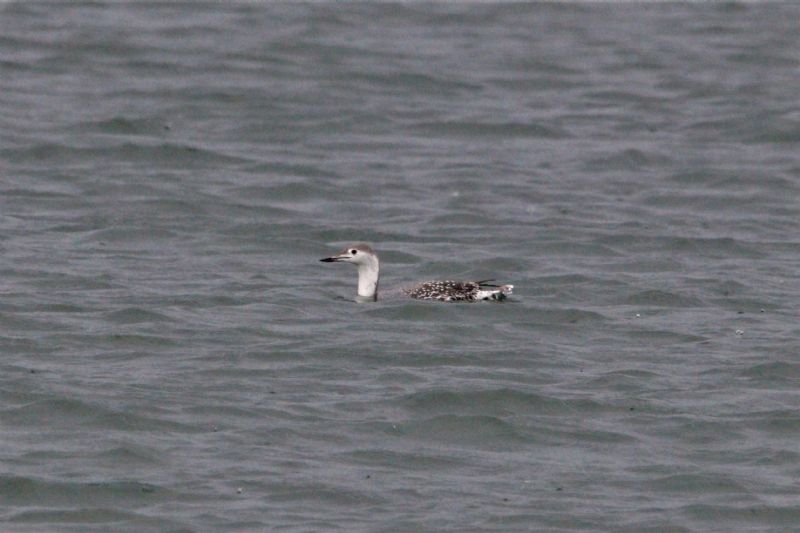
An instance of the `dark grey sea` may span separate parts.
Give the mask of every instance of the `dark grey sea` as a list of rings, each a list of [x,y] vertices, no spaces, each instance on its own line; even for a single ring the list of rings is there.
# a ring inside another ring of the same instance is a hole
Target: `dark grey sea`
[[[76,532],[788,532],[800,527],[800,3],[250,3],[1,3],[0,8],[0,532]],[[401,300],[355,303],[356,269],[317,261],[353,242],[369,242],[381,254],[381,287],[427,279],[488,279],[515,284],[514,296],[502,303],[451,304]]]

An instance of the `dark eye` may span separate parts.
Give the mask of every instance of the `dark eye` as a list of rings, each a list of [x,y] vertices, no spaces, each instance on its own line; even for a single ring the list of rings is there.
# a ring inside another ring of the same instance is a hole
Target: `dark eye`
[[[357,254],[357,250],[353,249],[352,248],[351,253],[352,255],[356,255]]]

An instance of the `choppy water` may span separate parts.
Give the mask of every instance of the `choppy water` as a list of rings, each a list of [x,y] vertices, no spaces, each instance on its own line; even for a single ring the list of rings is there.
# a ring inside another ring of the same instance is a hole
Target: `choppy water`
[[[0,529],[5,532],[76,531],[791,531],[800,523],[800,274],[800,41],[798,4],[463,5],[57,4],[0,5]],[[355,305],[355,268],[316,261],[352,241],[370,241],[382,254],[382,286],[434,277],[494,279],[515,284],[515,299],[503,304],[450,305],[408,301]]]

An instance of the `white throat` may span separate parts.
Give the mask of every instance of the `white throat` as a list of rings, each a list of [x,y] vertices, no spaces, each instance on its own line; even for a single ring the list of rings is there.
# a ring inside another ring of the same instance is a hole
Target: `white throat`
[[[372,256],[364,263],[358,264],[358,297],[368,298],[373,300],[377,300],[377,296],[379,276],[379,262],[377,257]]]

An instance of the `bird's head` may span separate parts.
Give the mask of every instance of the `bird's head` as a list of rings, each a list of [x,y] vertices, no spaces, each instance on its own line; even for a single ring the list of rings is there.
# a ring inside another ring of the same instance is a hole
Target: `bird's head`
[[[345,248],[335,255],[319,260],[323,262],[343,262],[352,263],[358,265],[367,265],[377,261],[377,256],[370,246],[366,244],[356,244]]]

